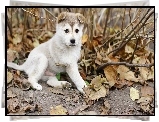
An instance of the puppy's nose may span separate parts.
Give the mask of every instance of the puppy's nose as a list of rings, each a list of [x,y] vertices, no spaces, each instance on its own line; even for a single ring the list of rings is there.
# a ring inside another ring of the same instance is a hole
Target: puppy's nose
[[[70,41],[73,45],[75,43],[75,39],[71,39]]]

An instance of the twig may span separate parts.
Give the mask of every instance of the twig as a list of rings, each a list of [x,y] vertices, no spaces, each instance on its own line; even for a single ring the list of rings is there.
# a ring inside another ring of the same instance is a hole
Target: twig
[[[124,65],[130,67],[145,67],[149,68],[155,65],[153,64],[155,63],[145,64],[132,64],[124,62],[108,62],[102,65],[97,68],[97,72],[101,71],[101,70],[110,65]]]
[[[105,25],[103,33],[103,37],[105,37],[106,30],[108,21],[110,10],[110,8],[107,8],[106,14],[107,13]]]
[[[123,30],[123,26],[125,21],[125,17],[126,7],[124,10],[124,13],[122,21],[122,26],[121,30]],[[121,34],[121,40],[122,38],[122,32]]]
[[[44,17],[41,17],[32,13],[32,12],[25,10],[27,9],[22,8],[22,10],[36,17],[38,17],[42,19],[47,19],[51,21],[55,21]]]
[[[22,37],[22,42],[24,39],[24,37],[25,33],[24,35],[26,28],[27,17],[27,13],[24,12],[24,25]]]
[[[136,33],[135,35],[135,32],[134,32],[136,40],[136,43],[135,48],[132,55],[130,62],[131,65],[134,57],[135,52],[137,49],[138,42],[140,38],[140,35],[137,39]],[[130,14],[131,9],[130,7],[129,12],[130,24],[131,22],[131,12]],[[131,24],[132,26],[132,30],[134,30],[133,24]]]
[[[137,51],[138,42],[140,39],[140,37],[138,37],[136,41],[135,49],[134,49],[130,62],[131,65],[134,57],[134,56],[136,49]]]
[[[131,30],[127,35],[122,41],[128,40],[125,43],[121,43],[120,46],[114,50],[110,52],[108,54],[109,55],[110,53],[115,52],[113,54],[114,57],[118,53],[119,50],[122,49],[131,39],[135,35],[135,33],[137,33],[138,31],[140,31],[141,28],[143,27],[146,22],[149,18],[155,12],[153,11],[151,13],[148,14],[148,16],[146,17],[145,21],[141,25],[140,27],[138,27],[137,31],[134,31],[137,28],[138,24],[140,24],[145,17],[146,15],[141,19],[140,22],[134,27],[134,30]],[[131,35],[130,37],[128,38],[129,35]],[[131,33],[134,33],[131,35]],[[128,38],[128,39],[127,38]]]
[[[113,36],[106,41],[99,47],[98,51],[105,45],[111,42],[112,40],[113,42],[113,38],[114,38],[118,35],[123,32],[133,23],[139,18],[139,15],[136,19],[125,28],[122,30],[118,32]],[[107,38],[103,39],[104,40]]]
[[[8,18],[8,14],[7,17],[7,23],[10,33],[11,37],[13,38],[12,30],[12,26]]]
[[[56,19],[58,18],[56,17],[49,11],[45,8],[43,8],[44,10]]]
[[[94,21],[94,17],[92,8],[90,8],[90,12],[91,18],[90,17],[91,21],[91,31],[90,40],[93,41],[93,31]]]
[[[71,12],[71,9],[69,8],[65,8],[69,11],[67,12]]]

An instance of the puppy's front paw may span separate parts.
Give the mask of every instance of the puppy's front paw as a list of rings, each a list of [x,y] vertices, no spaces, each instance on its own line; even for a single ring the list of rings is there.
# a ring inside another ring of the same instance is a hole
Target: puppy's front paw
[[[42,90],[42,86],[40,84],[36,83],[35,83],[31,86],[35,89],[41,91]]]
[[[70,83],[66,81],[60,81],[63,88],[64,87],[71,87],[72,86],[71,83]]]
[[[88,87],[87,86],[84,81],[84,84],[83,84],[79,86],[77,86],[77,88],[82,94],[86,94],[85,93],[83,89],[84,87]]]

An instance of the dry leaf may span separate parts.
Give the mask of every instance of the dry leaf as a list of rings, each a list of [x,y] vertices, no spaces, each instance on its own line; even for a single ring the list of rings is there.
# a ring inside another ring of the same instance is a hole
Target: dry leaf
[[[98,98],[104,97],[109,93],[109,89],[107,89],[103,86],[102,85],[98,91],[93,90],[88,87],[84,88],[84,89],[86,96],[86,102],[89,103],[90,101],[94,101],[100,99]]]
[[[149,73],[147,68],[145,67],[139,67],[140,74],[141,78],[145,81],[149,79],[148,78]]]
[[[151,79],[155,80],[154,79],[154,65],[153,67],[152,65],[151,70],[149,70],[148,76],[148,80]]]
[[[108,93],[107,94],[107,89],[103,86],[101,86],[99,90],[96,92],[92,92],[89,96],[90,100],[97,100],[102,97],[105,97]]]
[[[10,83],[12,81],[13,77],[12,73],[7,71],[7,83]]]
[[[153,88],[149,86],[145,86],[147,85],[141,87],[141,96],[144,96],[142,97],[147,96],[154,96],[154,88]]]
[[[104,68],[104,72],[108,82],[109,82],[110,87],[114,86],[115,82],[116,84],[116,81],[117,77],[116,79],[117,75],[116,68],[115,70],[113,66],[106,66],[108,67]]]
[[[84,90],[86,94],[86,102],[97,100],[102,97],[105,97],[109,92],[109,87],[108,83],[109,84],[106,80],[106,78],[101,78],[101,76],[97,76],[94,78],[93,79],[88,87],[84,88]]]
[[[39,46],[39,41],[36,39],[34,39],[33,46],[35,47]]]
[[[119,76],[120,80],[122,80],[126,79],[126,80],[138,82],[139,80],[139,79],[135,77],[134,72],[130,71],[126,66],[122,65],[120,65],[117,70],[117,72],[121,75]]]
[[[67,111],[66,108],[65,108],[61,105],[59,105],[55,107],[51,107],[50,114],[51,115],[67,115]]]
[[[15,95],[11,90],[7,89],[7,99],[16,97],[16,93]]]
[[[145,112],[149,112],[150,110],[150,105],[149,104],[141,103],[140,104],[141,110]]]
[[[13,50],[9,49],[7,51],[7,61],[12,62],[14,61],[16,57],[19,57],[17,52]]]
[[[86,34],[85,33],[82,37],[82,44],[85,44],[88,40],[88,35]]]
[[[125,48],[125,52],[127,53],[131,53],[131,55],[134,51],[134,49],[130,46],[126,45]]]
[[[101,75],[98,75],[100,76],[95,76],[97,77],[93,78],[90,84],[90,87],[95,90],[98,91],[102,85],[103,84],[109,84],[106,79],[107,78],[101,78]]]
[[[13,38],[13,44],[15,44],[16,45],[22,41],[22,35],[16,34],[15,34]]]
[[[153,100],[153,98],[149,96],[145,96],[147,97],[142,97],[136,102],[139,103],[143,103],[150,104]]]
[[[134,101],[137,99],[139,99],[139,91],[136,89],[132,87],[130,89],[130,98]]]
[[[151,102],[152,104],[153,98],[149,96],[145,96],[147,97],[142,97],[136,102],[140,104],[141,110],[145,112],[149,112],[151,110],[150,106]]]
[[[100,114],[103,115],[108,115],[108,113],[110,109],[110,105],[107,100],[106,102],[105,100],[104,105],[105,106],[101,106],[102,113]]]
[[[117,80],[114,86],[117,88],[121,88],[125,86],[126,84],[126,86],[130,86],[134,83],[132,81],[122,80]]]
[[[17,98],[14,98],[7,100],[7,107],[8,113],[11,113],[18,112],[20,108],[19,104],[19,100]]]

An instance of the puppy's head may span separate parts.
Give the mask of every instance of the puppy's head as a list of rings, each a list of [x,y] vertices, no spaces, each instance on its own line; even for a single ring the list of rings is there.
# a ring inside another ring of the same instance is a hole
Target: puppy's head
[[[85,17],[82,14],[78,13],[77,13],[64,12],[60,13],[57,19],[57,23],[56,30],[57,35],[60,37],[60,41],[62,41],[60,43],[65,45],[69,47],[76,46],[80,44],[81,44],[81,38],[83,33],[83,29],[85,21]]]

